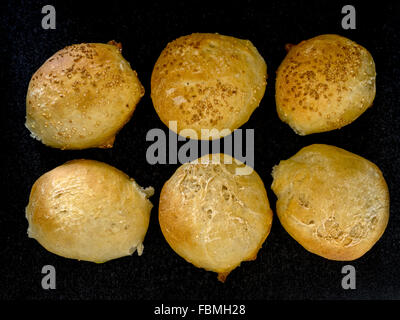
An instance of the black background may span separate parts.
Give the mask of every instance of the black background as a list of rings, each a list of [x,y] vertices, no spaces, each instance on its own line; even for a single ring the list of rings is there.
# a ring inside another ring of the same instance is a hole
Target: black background
[[[400,240],[399,192],[400,118],[399,94],[400,90],[400,47],[399,6],[379,1],[372,4],[354,2],[357,14],[357,30],[341,29],[341,9],[347,2],[335,1],[302,2],[266,1],[211,2],[199,1],[167,2],[141,1],[120,2],[115,0],[104,3],[79,1],[73,2],[15,1],[1,4],[1,96],[6,103],[1,108],[1,175],[2,193],[0,224],[1,249],[0,299],[127,299],[131,300],[154,299],[162,300],[199,299],[400,299],[400,280],[398,275]],[[147,131],[153,128],[167,129],[158,118],[150,100],[150,77],[155,61],[166,44],[178,37],[193,32],[215,32],[251,40],[267,62],[269,79],[265,95],[260,105],[242,128],[255,128],[255,169],[264,181],[273,210],[277,199],[270,189],[272,167],[311,143],[331,144],[363,156],[378,165],[386,178],[391,194],[390,222],[382,238],[367,254],[353,262],[329,261],[306,251],[288,235],[275,215],[271,232],[255,261],[244,263],[230,274],[225,284],[218,282],[214,273],[195,268],[173,252],[162,236],[157,219],[159,191],[179,165],[151,165],[146,162],[146,149],[151,143],[145,140]],[[115,166],[135,179],[142,187],[153,186],[157,192],[151,199],[154,205],[142,257],[135,255],[100,264],[64,259],[48,252],[26,234],[27,224],[24,211],[32,184],[42,174],[67,161],[76,158],[96,159]],[[94,149],[78,151],[63,151],[50,148],[31,138],[25,126],[25,95],[30,77],[49,56],[67,45],[84,42],[106,42],[113,39],[122,43],[124,56],[137,72],[146,91],[131,120],[117,136],[114,147],[108,150]],[[276,114],[274,96],[275,72],[285,55],[284,44],[297,42],[323,33],[335,33],[348,37],[366,47],[374,58],[377,70],[377,92],[374,105],[353,123],[339,130],[302,137],[295,134]],[[350,263],[357,269],[357,290],[343,290],[341,286],[341,267]],[[41,25],[41,7],[47,4],[54,4],[57,14],[56,30],[42,30]],[[41,289],[41,267],[47,264],[55,266],[57,273],[57,290]]]

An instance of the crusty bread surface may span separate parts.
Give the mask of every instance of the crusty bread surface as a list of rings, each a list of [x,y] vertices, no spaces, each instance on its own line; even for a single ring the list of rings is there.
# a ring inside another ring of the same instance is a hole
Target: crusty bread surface
[[[272,189],[277,197],[276,209],[279,220],[288,233],[307,250],[311,252],[331,260],[347,261],[356,259],[364,255],[381,237],[387,225],[389,217],[389,192],[384,178],[378,167],[371,162],[357,155],[342,149],[330,145],[314,144],[302,149],[290,159],[281,161],[272,171],[273,178]]]
[[[220,159],[214,159],[209,155],[204,156],[195,162],[183,164],[165,184],[160,195],[159,210],[159,221],[163,235],[173,250],[187,261],[198,267],[218,273],[219,280],[224,281],[228,274],[243,261],[254,260],[270,231],[272,220],[272,213],[264,186],[262,181],[255,171],[247,171],[248,174],[237,174],[237,168],[245,168],[244,164],[227,155],[220,154]]]
[[[375,84],[376,78],[375,63],[370,53],[362,46],[342,36],[327,34],[303,41],[296,45],[290,46],[287,54],[277,71],[275,91],[276,95],[276,106],[278,114],[281,120],[289,125],[296,133],[303,135],[334,130],[349,124],[355,120],[371,106],[375,97],[376,88]]]
[[[224,35],[205,33],[195,33],[177,39],[169,43],[162,52],[154,67],[151,80],[151,96],[155,109],[163,123],[179,134],[186,135],[181,130],[190,129],[196,132],[198,139],[202,139],[201,129],[214,130],[209,137],[203,135],[203,140],[217,139],[228,134],[248,121],[252,113],[259,104],[265,92],[267,75],[267,67],[265,61],[251,42]],[[173,128],[169,123],[173,121],[177,121],[177,127]]]
[[[153,188],[142,189],[135,181],[119,170],[111,166],[101,162],[90,160],[73,160],[55,168],[41,176],[34,184],[31,191],[28,205],[26,209],[26,217],[29,223],[28,232],[29,237],[36,239],[44,248],[51,252],[64,257],[95,262],[99,263],[124,256],[130,255],[137,250],[138,254],[142,255],[144,238],[147,231],[152,205],[147,198],[153,194]]]
[[[130,119],[139,101],[144,94],[144,89],[139,80],[135,71],[131,69],[130,65],[122,56],[120,46],[113,42],[109,44],[93,43],[86,43],[70,45],[54,54],[35,72],[30,81],[26,99],[26,126],[31,132],[33,137],[51,147],[63,149],[108,148],[112,147],[117,133]]]

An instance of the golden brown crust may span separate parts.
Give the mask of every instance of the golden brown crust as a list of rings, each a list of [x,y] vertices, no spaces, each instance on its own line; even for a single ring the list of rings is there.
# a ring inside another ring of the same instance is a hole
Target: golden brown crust
[[[96,147],[110,148],[117,132],[129,121],[139,100],[144,94],[144,89],[137,77],[136,72],[132,70],[129,64],[122,56],[119,45],[95,43],[73,44],[57,52],[50,58],[35,72],[29,84],[26,100],[26,126],[31,132],[33,137],[52,147],[64,149],[80,149]]]
[[[215,129],[219,130],[228,129],[232,131],[245,123],[260,102],[265,92],[267,72],[267,68],[264,60],[250,41],[217,34],[201,33],[197,33],[181,37],[173,41],[163,50],[154,67],[151,80],[151,95],[155,109],[163,122],[169,127],[169,121],[177,121],[178,134],[182,129],[193,129],[201,139],[201,129]],[[212,139],[220,138],[218,134],[213,134]]]
[[[288,47],[288,53],[278,69],[276,80],[276,99],[277,111],[281,120],[289,124],[296,133],[304,135],[338,129],[352,122],[362,114],[367,108],[371,106],[375,96],[375,80],[376,76],[374,60],[370,54],[365,48],[350,40],[341,36],[328,34],[319,36]]]
[[[119,170],[102,162],[90,160],[74,160],[66,163],[42,175],[33,185],[26,211],[26,217],[29,223],[28,235],[36,240],[49,251],[64,257],[95,262],[102,262],[132,254],[136,249],[141,255],[143,248],[143,242],[148,226],[152,204],[147,198],[153,193],[152,188],[144,190],[137,185],[135,181]]]
[[[278,198],[276,210],[281,223],[288,233],[306,249],[311,252],[331,260],[347,261],[357,259],[363,255],[379,240],[387,225],[389,217],[389,192],[384,178],[378,167],[371,162],[359,156],[334,146],[314,144],[304,148],[291,158],[280,162],[278,166],[274,167],[272,189]]]
[[[226,276],[243,261],[254,260],[259,250],[270,232],[272,221],[272,212],[269,206],[268,198],[262,181],[255,171],[247,175],[237,175],[235,169],[246,166],[227,155],[220,155],[220,161],[215,162],[207,155],[199,159],[197,163],[187,163],[178,168],[174,174],[165,184],[161,192],[159,207],[159,220],[162,232],[169,244],[176,253],[195,266],[211,271],[217,272],[221,281],[225,280]]]

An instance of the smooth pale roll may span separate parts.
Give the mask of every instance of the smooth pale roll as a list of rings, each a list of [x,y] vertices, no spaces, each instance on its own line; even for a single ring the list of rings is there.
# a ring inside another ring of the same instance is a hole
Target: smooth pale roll
[[[122,57],[120,44],[112,42],[108,44],[96,43],[85,43],[68,46],[54,54],[34,73],[29,84],[26,100],[26,126],[30,131],[32,136],[48,146],[63,149],[108,148],[112,147],[117,133],[130,119],[138,102],[144,94],[144,89],[139,80],[135,71],[131,69],[130,64]]]
[[[278,114],[281,120],[289,125],[298,135],[305,135],[337,129],[349,124],[355,120],[372,105],[376,91],[375,82],[376,78],[375,63],[370,53],[362,46],[342,36],[327,34],[303,41],[296,45],[288,46],[288,53],[278,69],[276,80],[276,105]]]
[[[331,260],[347,261],[356,259],[364,255],[380,238],[384,232],[389,218],[389,193],[384,177],[377,166],[364,158],[342,149],[330,145],[314,144],[302,149],[290,159],[281,161],[272,171],[273,179],[272,189],[278,198],[276,208],[280,222],[289,234],[308,251]]]
[[[159,221],[163,235],[173,250],[187,261],[198,267],[218,273],[218,280],[224,281],[230,272],[240,265],[242,261],[254,260],[268,235],[272,224],[272,213],[265,188],[261,179],[251,168],[227,155],[220,154],[218,159],[213,160],[211,156],[207,155],[190,163],[183,164],[165,184],[160,195],[159,210]]]
[[[151,80],[151,97],[156,111],[162,121],[172,130],[183,136],[192,136],[181,131],[185,129],[193,130],[200,140],[217,139],[228,134],[248,121],[252,113],[259,104],[265,92],[267,75],[267,67],[265,61],[251,42],[224,35],[205,33],[195,33],[177,39],[169,43],[162,52],[154,67]],[[202,129],[209,130],[210,136],[200,133]],[[176,127],[169,122],[176,122]]]
[[[143,251],[143,242],[147,231],[152,205],[148,198],[155,191],[151,187],[143,189],[132,179],[118,169],[101,162],[90,160],[72,160],[42,175],[34,184],[31,191],[28,205],[26,209],[26,217],[29,223],[28,236],[35,239],[48,251],[67,258],[90,261],[99,263],[133,254],[137,250],[139,256]]]

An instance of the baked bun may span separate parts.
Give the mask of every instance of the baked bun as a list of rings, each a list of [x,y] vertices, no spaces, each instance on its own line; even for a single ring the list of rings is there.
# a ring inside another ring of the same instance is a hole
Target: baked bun
[[[183,164],[165,184],[160,195],[159,212],[159,221],[163,235],[174,251],[183,258],[197,267],[218,273],[218,279],[223,282],[229,273],[243,261],[254,260],[258,252],[270,231],[272,220],[272,213],[263,183],[259,176],[249,167],[229,156],[220,154],[220,161],[212,159],[211,155],[207,155],[190,163]],[[248,174],[238,174],[239,170],[244,170]]]
[[[293,46],[288,46],[288,53],[278,69],[276,80],[276,103],[278,115],[282,121],[288,124],[298,135],[304,135],[338,129],[354,121],[368,108],[372,105],[375,95],[375,80],[376,76],[374,60],[371,55],[365,48],[350,40],[341,36],[328,34],[315,37]]]
[[[280,222],[289,234],[306,249],[311,252],[331,260],[347,261],[357,259],[366,253],[378,240],[382,235],[387,225],[389,216],[389,195],[386,183],[379,168],[369,161],[359,156],[339,148],[327,145],[315,144],[304,148],[288,160],[282,161],[274,168],[272,189],[278,198],[276,209]]]
[[[34,74],[29,84],[26,100],[26,126],[31,132],[34,137],[51,147],[63,149],[81,149],[97,147],[102,148],[111,148],[117,133],[130,119],[140,98],[144,95],[144,90],[138,79],[136,72],[131,69],[130,64],[121,56],[121,46],[113,41],[109,44],[93,43],[74,44],[57,52],[42,65]]]
[[[29,223],[28,232],[29,237],[36,239],[44,248],[51,252],[64,257],[95,262],[99,263],[124,256],[130,255],[137,250],[139,256],[143,250],[143,241],[148,227],[152,204],[147,198],[153,194],[153,188],[142,189],[135,181],[119,170],[111,166],[101,162],[90,160],[74,160],[66,163],[42,175],[33,185],[26,211],[26,217]]]
[[[155,109],[163,123],[167,125],[170,129],[183,136],[190,136],[181,130],[185,129],[193,129],[197,135],[197,139],[201,139],[201,129],[215,130],[202,140],[219,139],[247,122],[254,109],[258,106],[265,92],[267,73],[267,68],[264,60],[250,41],[217,34],[201,33],[197,33],[181,37],[169,43],[162,52],[155,65],[151,79],[151,96]],[[176,128],[170,125],[169,121],[177,121]]]

